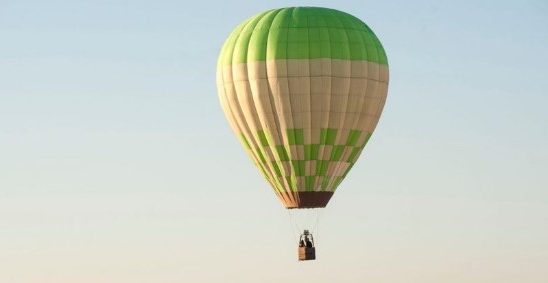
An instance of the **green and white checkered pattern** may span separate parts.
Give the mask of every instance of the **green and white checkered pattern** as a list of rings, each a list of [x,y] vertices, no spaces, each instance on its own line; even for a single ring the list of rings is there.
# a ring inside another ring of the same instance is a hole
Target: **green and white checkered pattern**
[[[356,130],[350,130],[343,144],[336,144],[337,129],[324,128],[320,132],[320,142],[316,144],[304,144],[303,129],[286,129],[288,139],[285,144],[273,144],[269,134],[262,130],[256,131],[256,140],[260,141],[260,145],[255,147],[241,134],[241,141],[264,176],[277,191],[334,191],[349,171],[357,159],[372,134]],[[365,141],[358,144],[360,138]]]

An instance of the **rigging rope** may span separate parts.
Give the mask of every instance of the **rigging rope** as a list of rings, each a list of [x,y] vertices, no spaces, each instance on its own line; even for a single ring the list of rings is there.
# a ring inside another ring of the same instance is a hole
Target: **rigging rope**
[[[288,215],[290,219],[290,226],[296,240],[298,242],[302,233],[303,233],[304,229],[309,230],[312,234],[316,236],[316,240],[319,233],[319,228],[320,218],[322,217],[324,209],[320,208],[314,209],[300,209],[293,211],[293,209],[288,209]]]

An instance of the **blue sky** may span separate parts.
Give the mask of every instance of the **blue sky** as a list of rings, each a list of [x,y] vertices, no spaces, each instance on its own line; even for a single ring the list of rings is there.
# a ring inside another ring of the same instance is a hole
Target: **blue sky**
[[[544,1],[250,1],[4,1],[0,2],[0,276],[1,282],[239,282],[273,282],[303,280],[319,282],[545,282],[548,262],[548,177],[547,76],[548,58],[548,3]],[[222,42],[238,23],[263,10],[286,6],[324,6],[346,11],[364,20],[377,33],[388,55],[391,73],[388,102],[378,127],[364,154],[323,214],[318,236],[318,262],[296,263],[295,245],[287,214],[233,137],[218,103],[215,82],[215,64]]]

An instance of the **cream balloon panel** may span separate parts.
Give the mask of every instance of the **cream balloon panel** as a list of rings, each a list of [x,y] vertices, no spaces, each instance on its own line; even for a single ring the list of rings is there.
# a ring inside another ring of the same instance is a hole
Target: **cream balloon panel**
[[[329,145],[321,145],[322,133],[329,129],[336,130],[334,145],[344,145],[351,131],[360,131],[367,134],[362,134],[355,144],[363,146],[376,126],[386,98],[388,79],[388,66],[364,61],[324,59],[291,59],[253,62],[221,67],[217,74],[221,104],[233,129],[244,141],[248,152],[267,179],[278,192],[281,198],[291,198],[289,191],[313,187],[314,190],[334,190],[340,180],[332,177],[342,177],[353,163],[348,161],[349,155],[354,154],[353,158],[354,162],[360,153],[350,146],[342,149],[340,161],[330,163],[327,169],[321,168],[323,175],[328,177],[330,184],[322,185],[326,178],[306,179],[314,174],[322,160],[333,154],[333,147]],[[304,145],[318,145],[316,160],[307,160]],[[289,136],[293,131],[298,131],[303,140],[295,144],[295,136]],[[286,152],[288,161],[280,157],[280,150]],[[303,163],[295,163],[296,159]]]

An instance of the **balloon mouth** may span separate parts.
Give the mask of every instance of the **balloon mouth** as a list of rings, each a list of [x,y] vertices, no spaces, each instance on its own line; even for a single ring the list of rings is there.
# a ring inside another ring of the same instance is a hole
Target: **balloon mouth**
[[[311,192],[293,192],[286,194],[278,194],[278,196],[281,200],[284,206],[288,209],[318,208],[322,208],[326,206],[331,198],[334,192],[318,191],[319,192],[313,191]]]

